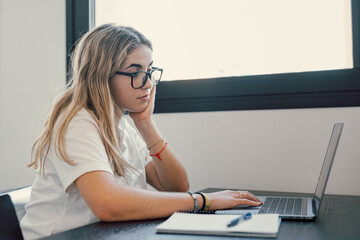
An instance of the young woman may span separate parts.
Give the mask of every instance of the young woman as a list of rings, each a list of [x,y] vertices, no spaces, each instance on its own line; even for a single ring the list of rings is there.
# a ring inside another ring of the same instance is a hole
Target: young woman
[[[32,189],[30,201],[26,208],[27,213],[21,221],[22,232],[27,240],[46,236],[98,221],[121,221],[167,217],[181,209],[189,210],[198,209],[224,209],[243,204],[255,206],[261,205],[261,201],[248,192],[234,191],[225,191],[206,194],[188,192],[189,184],[187,174],[183,166],[173,153],[169,145],[157,128],[152,118],[156,89],[155,85],[159,83],[163,70],[152,65],[152,43],[133,28],[108,24],[96,28],[84,35],[75,48],[72,58],[71,80],[61,96],[54,105],[46,121],[44,130],[33,146],[33,159],[29,166],[33,166],[37,170]],[[137,129],[132,127],[123,116],[127,111]],[[147,183],[159,191],[146,190]]]

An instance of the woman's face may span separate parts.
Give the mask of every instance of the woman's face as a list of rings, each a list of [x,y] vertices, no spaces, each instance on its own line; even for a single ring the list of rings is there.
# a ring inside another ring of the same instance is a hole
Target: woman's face
[[[149,79],[146,83],[142,88],[136,89],[132,88],[131,83],[131,77],[129,76],[115,74],[109,81],[110,86],[110,90],[115,102],[122,112],[128,111],[129,112],[142,112],[147,106],[149,102],[150,98],[150,93],[152,89],[153,85]],[[146,71],[150,70],[153,62],[152,57],[152,51],[147,45],[141,45],[136,48],[129,54],[119,70],[117,70],[121,72],[132,73],[139,71]]]

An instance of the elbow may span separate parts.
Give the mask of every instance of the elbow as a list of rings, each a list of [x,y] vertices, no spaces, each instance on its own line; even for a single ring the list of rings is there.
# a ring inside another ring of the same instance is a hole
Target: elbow
[[[112,209],[108,207],[97,207],[97,208],[93,210],[94,215],[101,221],[106,222],[116,221],[115,220],[114,215]]]
[[[105,222],[109,222],[118,220],[118,216],[116,216],[116,211],[114,208],[114,203],[111,199],[111,198],[106,197],[102,197],[100,201],[99,201],[94,204],[90,205],[90,207],[94,215],[101,221]]]
[[[126,204],[126,202],[129,203],[129,201],[128,201],[121,203],[120,199],[115,205],[114,200],[115,199],[108,198],[107,200],[103,201],[102,200],[102,204],[98,204],[96,208],[92,209],[92,211],[94,214],[100,221],[107,222],[121,221],[136,220],[139,215],[138,209],[131,206],[133,204]]]
[[[190,186],[189,181],[186,181],[180,189],[179,191],[181,192],[185,192],[189,191]]]
[[[95,213],[95,211],[93,212],[94,214],[100,221],[105,222],[124,221],[129,220],[133,220],[123,212],[117,212],[113,209],[109,208],[101,208],[103,209],[98,209]]]
[[[103,212],[101,213],[96,214],[96,216],[100,221],[105,222],[110,222],[112,221],[110,215],[107,215],[107,214]]]
[[[186,192],[188,191],[190,186],[189,187],[189,182],[187,181],[185,181],[183,182],[171,185],[165,186],[160,186],[162,187],[157,190],[163,191],[178,192]]]
[[[175,187],[177,188],[173,189],[178,192],[185,192],[189,191],[190,186],[188,181],[183,181],[182,183]]]

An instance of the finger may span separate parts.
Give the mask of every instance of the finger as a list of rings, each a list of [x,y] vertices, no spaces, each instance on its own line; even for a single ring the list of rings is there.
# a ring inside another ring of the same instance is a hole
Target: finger
[[[234,192],[235,195],[234,196],[235,198],[240,199],[244,199],[249,198],[249,197],[246,191],[238,191]]]
[[[247,199],[239,199],[238,201],[238,205],[244,205],[255,206],[259,206],[263,203],[262,202],[254,201]]]
[[[154,98],[156,93],[156,86],[153,86],[153,89],[151,90],[151,94],[150,94],[152,98]]]
[[[256,197],[251,193],[247,191],[243,191],[240,193],[243,193],[239,196],[243,196],[241,198],[247,199],[258,202],[262,203],[262,201]]]
[[[249,197],[249,199],[256,200],[254,201],[263,202],[261,200],[256,197],[256,196],[249,192],[247,192],[247,193]]]
[[[153,88],[150,93],[150,102],[153,106],[154,105],[155,99],[156,90],[156,86],[153,86]]]

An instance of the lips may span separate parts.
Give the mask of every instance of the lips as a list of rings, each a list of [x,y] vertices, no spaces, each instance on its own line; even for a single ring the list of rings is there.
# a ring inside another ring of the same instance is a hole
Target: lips
[[[145,95],[138,98],[139,99],[145,101],[151,100],[150,99],[150,95],[148,94]]]

